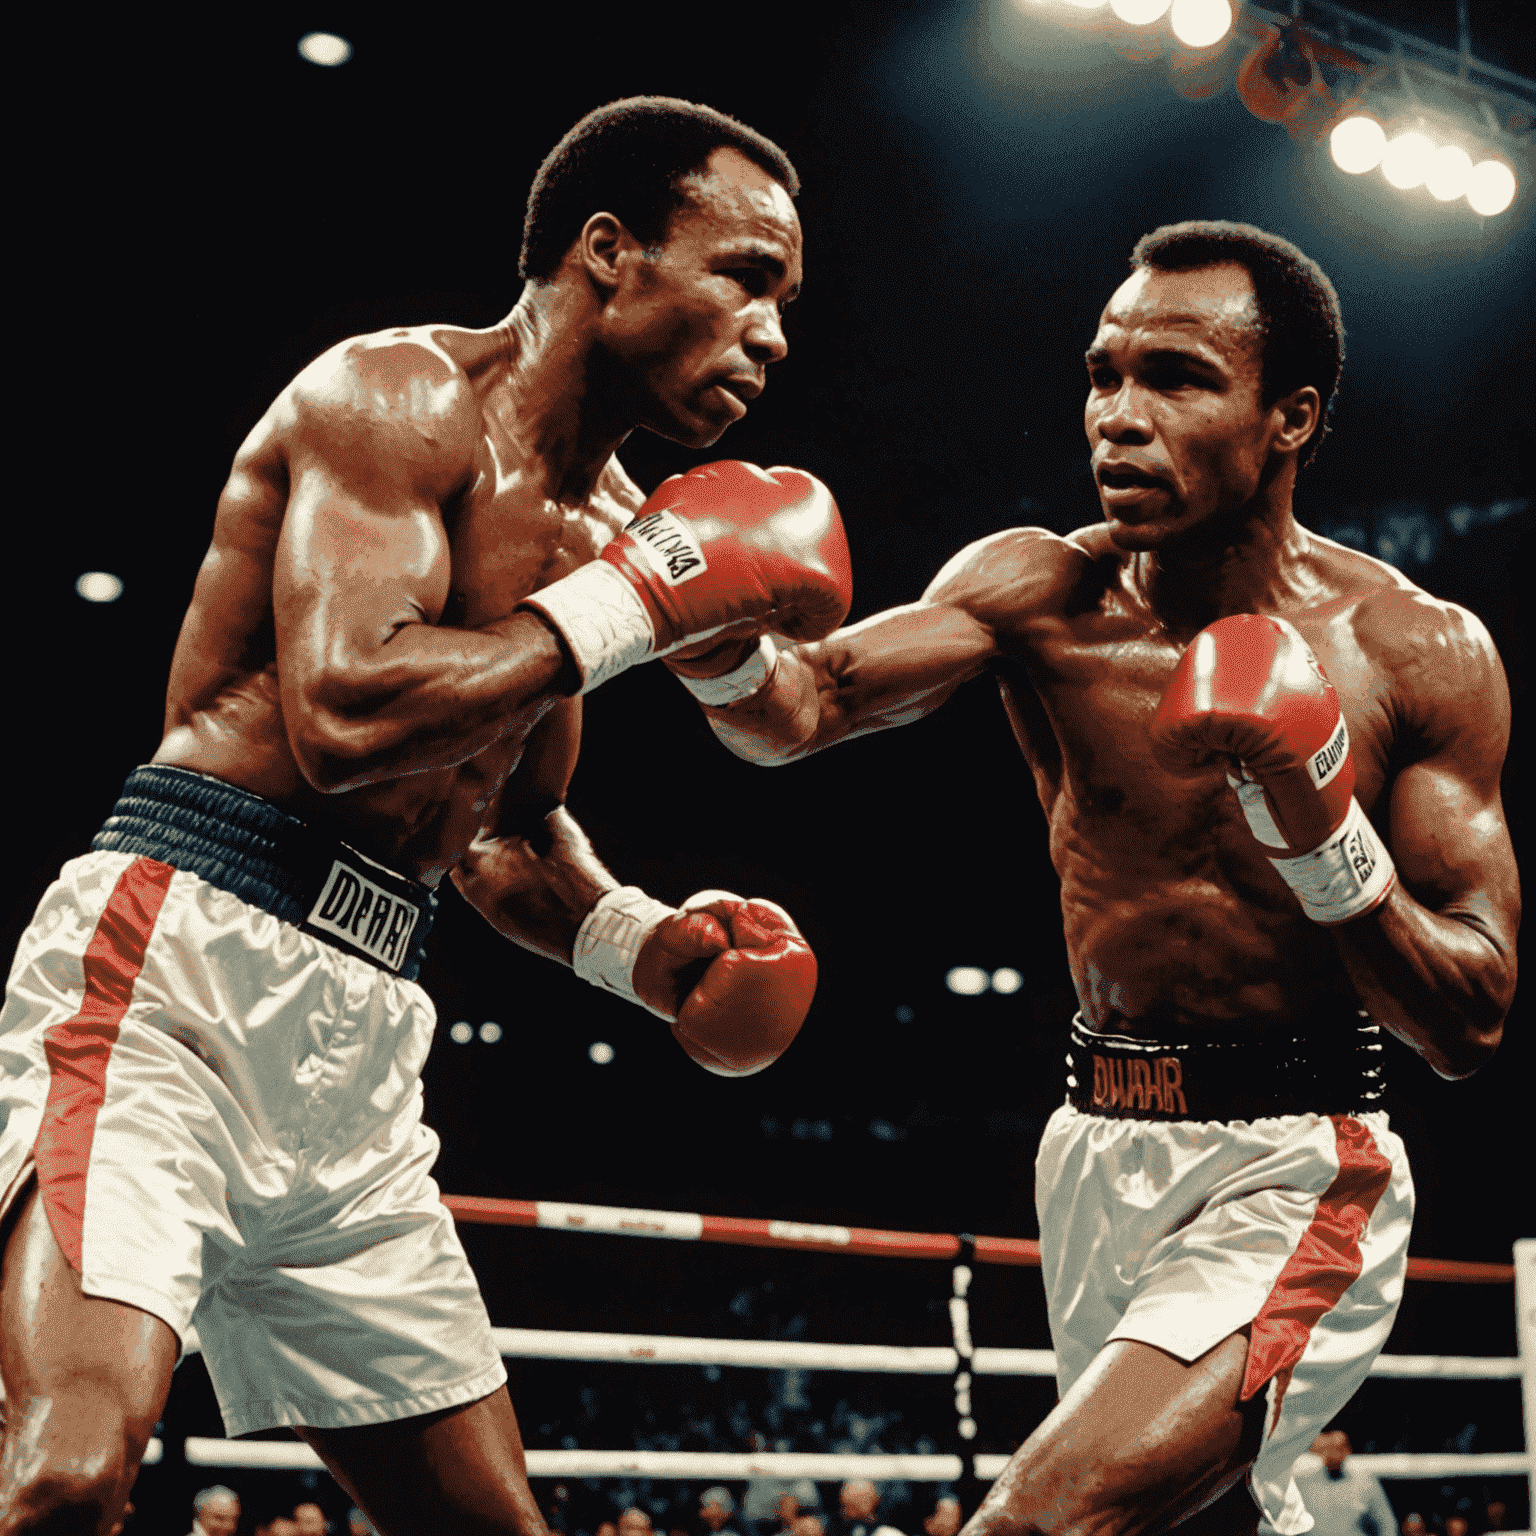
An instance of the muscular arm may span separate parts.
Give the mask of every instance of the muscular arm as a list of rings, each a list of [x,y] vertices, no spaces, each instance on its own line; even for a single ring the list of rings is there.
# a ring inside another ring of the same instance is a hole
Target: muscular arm
[[[449,551],[441,507],[469,485],[480,428],[479,408],[466,378],[447,358],[415,340],[357,344],[316,364],[295,386],[296,419],[287,433],[290,493],[276,556],[273,595],[283,714],[292,749],[306,780],[328,793],[464,761],[539,714],[576,685],[555,636],[533,613],[519,613],[475,632],[435,627],[449,591]]]
[[[1448,1078],[1468,1076],[1487,1061],[1499,1043],[1516,982],[1515,940],[1520,910],[1518,877],[1498,786],[1511,724],[1509,694],[1501,665],[1486,631],[1471,615],[1449,608],[1444,626],[1412,638],[1413,653],[1399,673],[1405,724],[1419,741],[1421,756],[1399,772],[1389,794],[1389,841],[1400,879],[1386,901],[1374,911],[1335,930],[1342,957],[1367,1009]]]
[[[573,697],[547,713],[532,733],[518,767],[502,789],[482,831],[451,876],[462,895],[504,936],[533,951],[569,965],[577,929],[600,896],[620,884],[599,861],[585,834],[563,805],[579,750],[582,702]]]
[[[741,704],[705,711],[718,738],[740,758],[771,765],[789,762],[848,738],[916,721],[938,709],[962,683],[982,672],[1003,653],[1000,638],[1048,607],[1084,557],[1065,541],[1041,529],[1012,529],[966,548],[942,569],[919,602],[883,612],[817,642],[783,651],[773,681]]]

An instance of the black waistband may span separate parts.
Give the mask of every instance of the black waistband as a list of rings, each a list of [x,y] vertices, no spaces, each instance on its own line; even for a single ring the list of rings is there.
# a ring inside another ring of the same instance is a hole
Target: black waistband
[[[1378,1026],[1365,1022],[1367,1015],[1353,1011],[1301,1029],[1253,1036],[1242,1032],[1239,1020],[1224,1034],[1167,1032],[1167,1040],[1153,1041],[1090,1032],[1074,1019],[1068,1056],[1068,1102],[1082,1112],[1105,1117],[1157,1121],[1182,1120],[1225,1121],[1304,1113],[1357,1113],[1383,1107],[1385,1054]]]
[[[92,841],[91,848],[151,858],[191,873],[339,949],[409,980],[417,976],[437,903],[435,893],[284,812],[258,796],[216,778],[167,765],[145,765],[130,774],[112,814]]]

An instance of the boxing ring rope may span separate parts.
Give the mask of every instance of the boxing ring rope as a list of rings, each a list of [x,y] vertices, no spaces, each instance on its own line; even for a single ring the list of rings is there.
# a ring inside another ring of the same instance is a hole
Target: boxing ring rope
[[[976,1434],[967,1394],[971,1375],[1054,1377],[1053,1351],[972,1346],[965,1295],[972,1275],[967,1262],[953,1266],[952,1346],[886,1346],[495,1328],[496,1345],[506,1358],[955,1376],[962,1437]],[[1039,1244],[1029,1240],[937,1234],[552,1202],[444,1195],[444,1203],[460,1222],[871,1256],[911,1257],[1039,1267]],[[1384,1478],[1531,1475],[1536,1425],[1536,1239],[1518,1241],[1513,1265],[1410,1258],[1407,1278],[1431,1282],[1515,1284],[1521,1354],[1515,1358],[1383,1354],[1372,1365],[1370,1376],[1403,1379],[1522,1380],[1527,1451],[1492,1453],[1355,1453],[1351,1462]],[[831,1454],[529,1449],[526,1453],[529,1477],[624,1476],[725,1480],[767,1477],[953,1482],[969,1470],[984,1483],[996,1478],[1009,1458],[1001,1454]],[[293,1441],[239,1441],[189,1436],[184,1443],[185,1460],[195,1466],[312,1470],[322,1465],[310,1447]]]

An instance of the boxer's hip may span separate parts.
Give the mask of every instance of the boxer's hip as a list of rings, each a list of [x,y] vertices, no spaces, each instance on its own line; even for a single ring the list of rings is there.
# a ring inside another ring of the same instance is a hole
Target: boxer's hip
[[[413,979],[434,899],[423,888],[328,840],[253,795],[184,769],[137,769],[90,853],[65,865],[19,944],[0,1027],[0,1073],[17,1084],[10,1097],[25,1100],[24,1081],[53,1101],[94,1094],[106,1103],[114,1080],[160,1058],[196,1083],[225,1132],[237,1135],[253,1160],[345,1165],[399,1121],[419,1116],[419,1076],[435,1023],[431,1002]],[[140,1030],[176,1044],[180,1051],[130,1051],[127,1045]]]

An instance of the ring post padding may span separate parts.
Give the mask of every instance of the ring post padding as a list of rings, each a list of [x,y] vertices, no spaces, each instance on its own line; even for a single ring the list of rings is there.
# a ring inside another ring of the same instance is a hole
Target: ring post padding
[[[1517,1336],[1523,1370],[1523,1408],[1529,1501],[1536,1504],[1536,1239],[1519,1239],[1514,1246]]]

